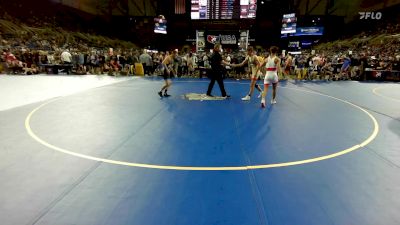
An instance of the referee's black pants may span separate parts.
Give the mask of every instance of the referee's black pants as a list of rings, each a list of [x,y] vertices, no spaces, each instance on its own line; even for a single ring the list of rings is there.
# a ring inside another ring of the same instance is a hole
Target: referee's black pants
[[[221,92],[221,95],[224,97],[228,96],[227,95],[224,86],[223,79],[221,74],[212,74],[210,77],[210,81],[207,92],[207,95],[211,95],[212,90],[215,83],[216,80],[218,84]]]

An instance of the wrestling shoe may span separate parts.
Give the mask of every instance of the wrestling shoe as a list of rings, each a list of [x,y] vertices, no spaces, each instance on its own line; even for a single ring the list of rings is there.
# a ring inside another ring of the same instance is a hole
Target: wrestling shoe
[[[265,99],[262,99],[261,102],[261,107],[264,108],[266,107],[265,103]]]
[[[244,97],[240,99],[244,101],[248,101],[252,98],[248,95],[244,96],[246,97]]]

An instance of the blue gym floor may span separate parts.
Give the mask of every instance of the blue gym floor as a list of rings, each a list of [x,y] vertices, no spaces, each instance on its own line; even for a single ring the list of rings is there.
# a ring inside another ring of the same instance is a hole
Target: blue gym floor
[[[232,99],[216,101],[191,101],[184,98],[185,93],[206,93],[209,80],[205,79],[175,79],[170,91],[171,97],[160,99],[157,93],[163,83],[162,79],[142,78],[122,82],[40,102],[0,111],[0,225],[254,225],[399,225],[400,219],[400,84],[346,81],[334,82],[280,82],[278,89],[277,104],[261,109],[257,90],[249,102],[240,100],[249,90],[249,81],[225,80],[225,86]],[[217,83],[213,90],[213,95],[221,95]],[[267,104],[272,97],[269,89]]]

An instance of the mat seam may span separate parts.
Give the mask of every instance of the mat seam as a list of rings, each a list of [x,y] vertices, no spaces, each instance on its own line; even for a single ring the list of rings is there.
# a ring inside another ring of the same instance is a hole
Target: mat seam
[[[254,199],[255,200],[258,211],[258,213],[260,224],[264,224],[267,225],[269,224],[267,215],[266,215],[265,211],[265,207],[262,201],[261,193],[257,182],[254,173],[254,171],[252,170],[247,169],[246,171],[248,174],[248,176]],[[239,147],[241,151],[244,156],[245,160],[248,165],[251,165],[251,161],[243,146],[240,135],[239,136],[238,122],[236,118],[236,116],[232,117],[234,118],[236,134],[238,138],[239,142]],[[235,115],[237,114],[232,114]]]

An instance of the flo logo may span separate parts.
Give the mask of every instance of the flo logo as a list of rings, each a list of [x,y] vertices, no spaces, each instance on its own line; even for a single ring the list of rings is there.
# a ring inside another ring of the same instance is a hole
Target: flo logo
[[[361,19],[369,19],[380,20],[382,17],[382,13],[380,12],[359,12],[360,18]]]

